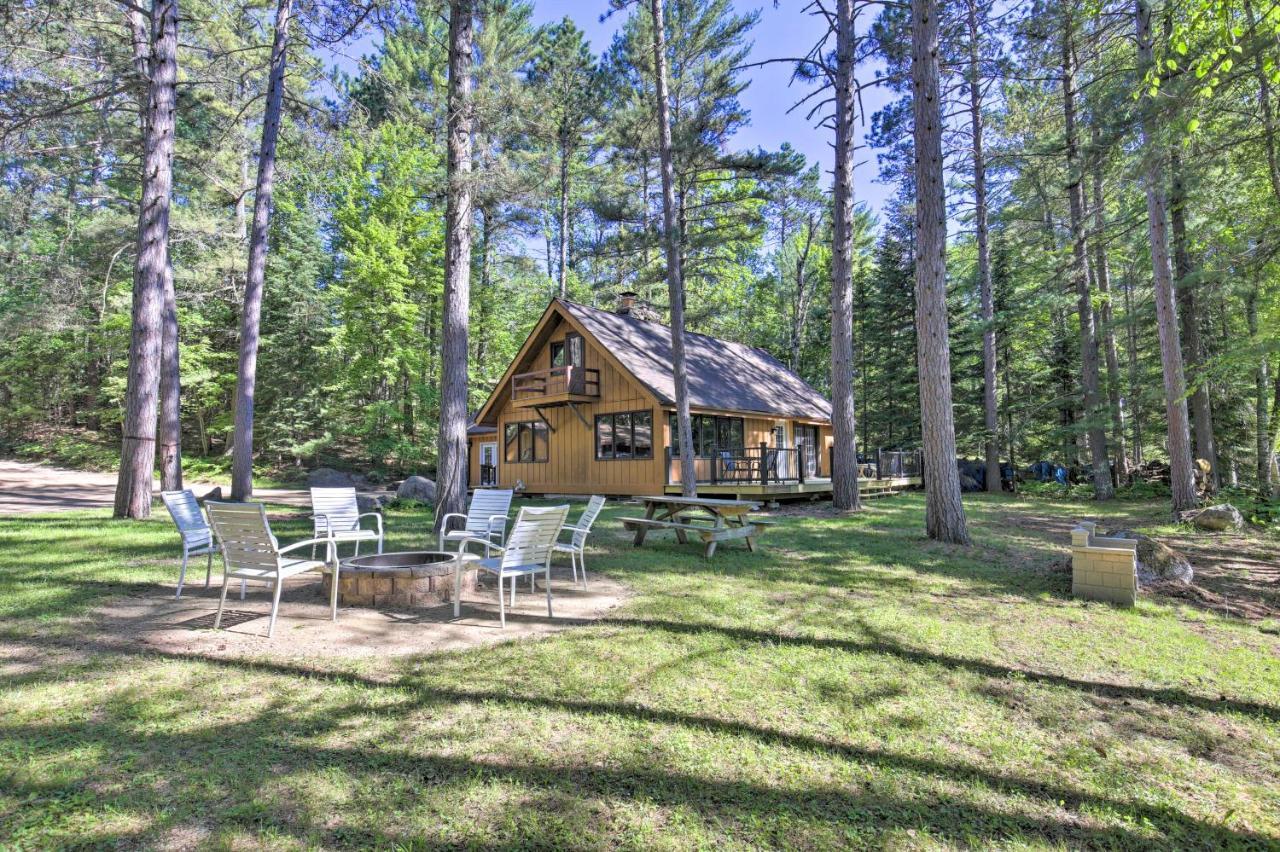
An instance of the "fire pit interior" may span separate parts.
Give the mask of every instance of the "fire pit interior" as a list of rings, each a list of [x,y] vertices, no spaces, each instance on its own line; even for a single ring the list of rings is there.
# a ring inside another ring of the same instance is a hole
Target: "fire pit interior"
[[[445,552],[417,551],[413,552],[396,552],[350,558],[342,561],[339,582],[340,604],[346,606],[402,607],[429,607],[452,601],[454,581],[454,554]],[[475,588],[476,573],[474,569],[463,573],[463,589]],[[326,573],[324,581],[324,594],[328,594],[332,576]]]

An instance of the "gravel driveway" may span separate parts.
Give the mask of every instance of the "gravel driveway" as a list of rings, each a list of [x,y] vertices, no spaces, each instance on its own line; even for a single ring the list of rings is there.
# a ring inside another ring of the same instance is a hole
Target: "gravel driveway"
[[[116,474],[63,469],[39,464],[0,459],[0,515],[83,509],[112,508],[116,481]],[[306,490],[280,489],[259,489],[254,492],[256,498],[272,502],[309,507],[309,495]],[[190,483],[190,487],[199,495],[220,483]],[[225,493],[229,493],[229,484],[221,483]]]

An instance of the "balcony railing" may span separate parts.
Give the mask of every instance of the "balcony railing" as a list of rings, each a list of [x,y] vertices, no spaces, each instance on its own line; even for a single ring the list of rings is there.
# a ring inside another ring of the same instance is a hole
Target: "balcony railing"
[[[599,379],[599,370],[574,366],[564,366],[514,375],[512,382],[512,398],[515,402],[536,400],[565,394],[576,396],[596,398],[600,396]]]
[[[822,476],[814,459],[806,459],[804,446],[776,448],[762,444],[754,447],[714,448],[708,453],[695,455],[694,462],[696,483],[713,485],[752,484],[803,484],[806,480]],[[666,451],[667,484],[681,483],[681,458],[667,446]]]

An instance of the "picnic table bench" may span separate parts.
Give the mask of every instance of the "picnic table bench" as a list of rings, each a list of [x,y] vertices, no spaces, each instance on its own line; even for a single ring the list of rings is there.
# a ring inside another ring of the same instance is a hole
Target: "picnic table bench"
[[[641,518],[631,517],[619,519],[628,530],[635,531],[634,546],[642,546],[649,530],[673,530],[679,543],[687,543],[690,534],[697,536],[704,545],[704,557],[709,559],[722,541],[744,539],[749,550],[755,552],[757,545],[756,539],[773,521],[749,518],[749,513],[759,509],[759,503],[749,501],[661,496],[639,498],[646,506],[645,516]],[[688,518],[691,513],[698,513],[702,517]]]

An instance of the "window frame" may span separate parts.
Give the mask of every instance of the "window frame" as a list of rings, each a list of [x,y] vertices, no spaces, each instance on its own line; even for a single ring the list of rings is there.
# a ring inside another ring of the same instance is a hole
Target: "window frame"
[[[710,458],[710,455],[701,452],[705,443],[716,451],[745,451],[745,417],[730,415],[691,414],[690,421],[695,451],[695,458]],[[679,441],[677,417],[675,413],[669,413],[669,427],[671,436],[670,445],[673,456],[679,454]],[[735,426],[742,443],[734,446],[721,446],[716,442],[722,433],[732,433]],[[709,442],[704,439],[710,438]]]
[[[549,462],[549,438],[550,432],[546,424],[539,420],[525,420],[504,423],[502,459],[504,464],[543,464]],[[539,444],[537,432],[544,432],[542,443],[545,455],[541,458],[537,457]],[[515,459],[509,457],[513,444],[510,433],[515,429]],[[521,457],[527,440],[531,458],[526,459]]]
[[[593,426],[594,456],[595,461],[651,461],[654,457],[653,424],[654,420],[652,409],[633,410],[612,412],[595,415]],[[644,418],[648,420],[649,436],[647,452],[643,454],[637,453],[635,439],[637,418]],[[620,416],[628,418],[629,424],[627,431],[627,444],[631,449],[627,455],[617,455],[617,421]],[[609,422],[611,454],[601,455],[600,425],[605,419]]]

